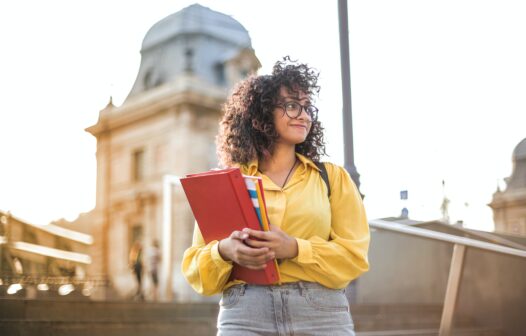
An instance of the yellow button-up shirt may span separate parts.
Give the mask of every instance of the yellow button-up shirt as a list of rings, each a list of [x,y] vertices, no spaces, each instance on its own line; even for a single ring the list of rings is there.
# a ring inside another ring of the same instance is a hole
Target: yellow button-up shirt
[[[369,266],[367,255],[370,237],[366,215],[360,195],[349,175],[342,167],[329,163],[325,164],[329,178],[331,193],[329,200],[327,193],[327,188],[316,165],[306,157],[296,154],[301,163],[283,189],[266,176],[258,173],[257,160],[241,167],[242,174],[262,176],[265,196],[270,223],[279,227],[289,235],[296,238],[298,246],[298,256],[292,259],[283,260],[279,265],[280,278],[282,283],[302,281],[316,282],[330,288],[345,288],[349,282],[368,270]],[[199,293],[205,295],[216,294],[233,285],[242,281],[237,280],[229,281],[232,263],[222,259],[218,251],[218,240],[206,245],[196,224],[194,231],[192,246],[185,251],[182,264],[182,271],[190,285]]]

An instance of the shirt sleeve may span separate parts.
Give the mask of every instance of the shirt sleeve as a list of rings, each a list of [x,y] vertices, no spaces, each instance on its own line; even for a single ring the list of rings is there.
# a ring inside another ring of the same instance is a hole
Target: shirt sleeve
[[[195,224],[192,245],[184,252],[182,263],[182,272],[187,281],[196,292],[203,295],[213,295],[221,292],[228,280],[233,266],[232,262],[225,261],[219,253],[218,248],[219,242],[216,240],[206,244],[197,225]]]
[[[341,167],[331,164],[326,164],[331,188],[330,204],[331,210],[331,224],[330,237],[328,241],[317,236],[306,239],[296,238],[298,245],[298,256],[291,260],[302,266],[307,274],[315,281],[329,288],[345,288],[350,281],[358,277],[369,269],[369,264],[367,255],[370,239],[369,226],[360,193],[346,171]]]

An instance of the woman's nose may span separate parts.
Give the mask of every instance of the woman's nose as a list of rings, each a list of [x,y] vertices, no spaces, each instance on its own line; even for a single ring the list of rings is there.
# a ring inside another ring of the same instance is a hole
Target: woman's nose
[[[310,123],[312,120],[312,119],[309,113],[307,112],[306,107],[300,105],[301,112],[298,117],[298,119],[304,120],[308,120]]]

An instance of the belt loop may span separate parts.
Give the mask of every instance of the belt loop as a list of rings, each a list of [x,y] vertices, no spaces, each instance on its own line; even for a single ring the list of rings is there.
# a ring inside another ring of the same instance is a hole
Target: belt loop
[[[243,296],[245,292],[245,290],[247,286],[246,282],[245,284],[241,284],[240,289],[240,295]]]
[[[297,283],[299,288],[300,294],[302,296],[306,296],[304,295],[305,293],[305,288],[306,290],[305,284],[301,281],[300,281]]]

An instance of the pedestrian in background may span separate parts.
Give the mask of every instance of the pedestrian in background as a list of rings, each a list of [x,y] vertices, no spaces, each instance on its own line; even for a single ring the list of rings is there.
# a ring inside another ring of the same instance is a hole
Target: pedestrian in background
[[[136,278],[137,288],[133,299],[143,300],[144,298],[142,291],[142,286],[143,258],[143,250],[141,242],[137,240],[132,246],[129,256],[129,265]]]
[[[158,296],[158,285],[159,281],[158,276],[158,271],[161,260],[161,254],[159,246],[159,242],[157,240],[153,240],[152,245],[149,252],[149,272],[151,277],[152,283],[152,299],[157,302]]]

